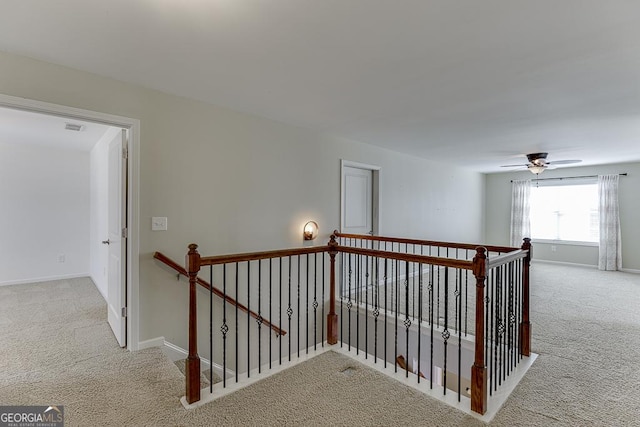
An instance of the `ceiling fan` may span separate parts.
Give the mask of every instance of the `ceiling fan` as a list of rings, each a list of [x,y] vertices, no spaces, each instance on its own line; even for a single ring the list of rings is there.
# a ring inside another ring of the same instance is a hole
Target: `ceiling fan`
[[[548,153],[532,153],[526,155],[529,162],[528,164],[506,165],[500,167],[525,167],[531,172],[537,176],[550,166],[578,163],[582,160],[569,160],[547,161]]]

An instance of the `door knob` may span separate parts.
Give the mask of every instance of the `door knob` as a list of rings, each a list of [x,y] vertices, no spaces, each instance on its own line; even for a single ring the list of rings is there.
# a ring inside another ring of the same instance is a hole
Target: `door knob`
[[[110,240],[105,240],[101,242],[103,243],[101,244],[105,244],[109,245],[110,244]]]

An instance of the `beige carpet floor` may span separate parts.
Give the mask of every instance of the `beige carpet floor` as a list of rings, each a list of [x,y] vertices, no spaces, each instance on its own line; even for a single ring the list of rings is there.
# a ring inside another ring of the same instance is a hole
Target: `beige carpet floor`
[[[158,348],[131,353],[118,347],[106,322],[106,305],[89,279],[76,279],[46,283],[0,287],[0,404],[64,405],[67,426],[227,426],[242,425],[263,426],[326,425],[363,426],[476,426],[482,423],[337,353],[329,352],[195,410],[186,411],[179,402],[184,390],[184,377]],[[537,263],[532,270],[533,351],[541,355],[490,425],[498,426],[640,426],[640,275]],[[354,368],[349,376],[341,372],[348,367]]]

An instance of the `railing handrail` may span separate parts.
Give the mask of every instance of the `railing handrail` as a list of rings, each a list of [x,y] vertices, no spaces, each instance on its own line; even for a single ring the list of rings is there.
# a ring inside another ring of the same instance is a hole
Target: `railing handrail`
[[[244,305],[238,302],[233,298],[225,294],[214,286],[199,277],[197,279],[197,283],[209,291],[213,292],[213,294],[223,299],[234,306],[237,305],[240,311],[247,313],[252,317],[257,320],[259,315]],[[160,252],[154,252],[154,258],[175,270],[180,274],[188,278],[188,274],[185,268],[176,263],[176,262]],[[272,324],[269,320],[262,318],[262,323],[272,329],[278,336],[285,336],[288,332]]]
[[[529,255],[529,250],[522,249],[518,249],[492,258],[487,258],[487,269],[492,269],[498,267],[516,260],[525,258]]]
[[[323,252],[328,252],[330,248],[327,244],[323,246],[318,246],[298,248],[284,249],[268,251],[245,253],[203,257],[200,258],[200,266],[241,262],[276,258],[290,256],[302,255]]]
[[[471,270],[473,269],[473,261],[459,260],[460,259],[438,257],[415,254],[386,251],[345,246],[340,246],[336,249],[340,252],[349,253],[368,256],[410,262],[464,269]]]
[[[397,243],[414,244],[429,246],[454,248],[455,249],[463,249],[474,250],[478,247],[484,247],[490,252],[510,252],[521,248],[504,246],[496,246],[480,244],[471,244],[455,242],[447,242],[424,240],[419,239],[403,238],[385,236],[353,234],[347,233],[342,233],[335,229],[333,234],[337,237],[352,238],[375,241],[380,241]]]

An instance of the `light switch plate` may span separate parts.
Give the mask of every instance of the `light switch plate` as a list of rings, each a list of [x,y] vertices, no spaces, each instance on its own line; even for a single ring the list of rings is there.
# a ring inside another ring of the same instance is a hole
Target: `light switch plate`
[[[167,217],[152,217],[152,228],[151,226],[152,231],[163,231],[167,230]]]

